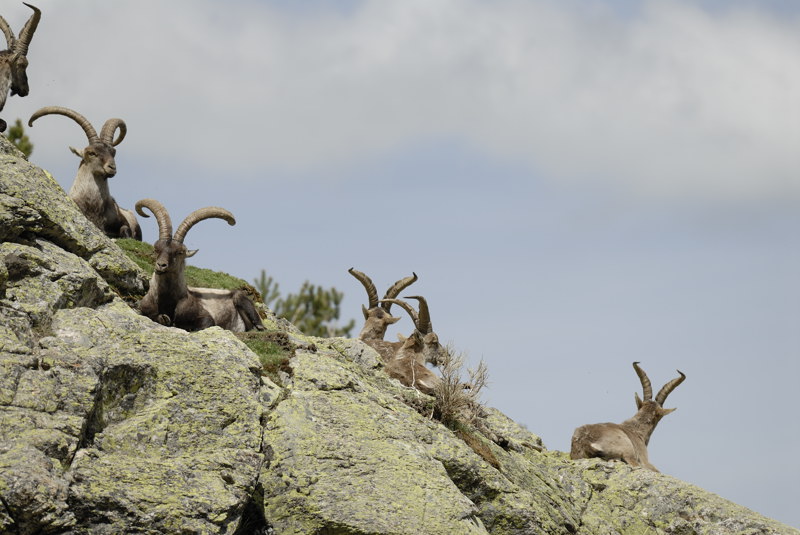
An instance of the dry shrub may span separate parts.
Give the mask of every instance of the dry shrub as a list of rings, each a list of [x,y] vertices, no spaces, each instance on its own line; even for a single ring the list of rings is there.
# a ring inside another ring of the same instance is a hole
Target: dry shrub
[[[464,364],[464,353],[456,352],[452,346],[448,345],[445,349],[445,355],[438,364],[441,375],[441,381],[437,386],[434,393],[436,401],[435,411],[441,421],[449,426],[459,423],[478,428],[478,424],[483,414],[484,406],[480,399],[481,390],[488,384],[488,370],[482,358],[476,369],[467,369],[469,379],[465,382],[462,376]]]

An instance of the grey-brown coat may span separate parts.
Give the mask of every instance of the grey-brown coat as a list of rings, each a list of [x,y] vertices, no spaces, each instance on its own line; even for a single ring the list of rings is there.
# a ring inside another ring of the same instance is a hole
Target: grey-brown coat
[[[5,19],[0,15],[0,27],[6,38],[8,48],[0,53],[0,110],[3,109],[10,90],[11,95],[27,96],[29,92],[27,73],[28,62],[27,55],[28,49],[41,17],[41,12],[37,7],[23,2],[27,6],[32,9],[33,13],[20,32],[19,37],[15,37],[13,32]],[[7,125],[5,121],[0,120],[0,132],[5,131]]]
[[[231,225],[235,225],[235,219],[229,211],[218,207],[208,207],[196,210],[187,216],[173,235],[171,221],[168,213],[161,203],[153,199],[144,199],[136,202],[136,210],[142,217],[149,217],[142,209],[147,208],[155,215],[159,228],[159,238],[154,245],[155,258],[153,274],[148,292],[140,303],[140,313],[164,325],[177,327],[189,331],[201,330],[215,325],[236,332],[241,332],[254,329],[263,330],[263,325],[254,304],[243,291],[188,287],[185,278],[185,260],[195,254],[198,250],[188,250],[183,243],[186,234],[196,223],[209,218],[223,219]]]
[[[380,340],[365,340],[366,343],[376,349],[381,355],[384,360],[386,373],[391,377],[400,381],[403,385],[415,388],[426,394],[433,395],[435,389],[441,379],[425,365],[426,363],[438,366],[446,349],[439,342],[438,335],[433,331],[427,302],[422,296],[409,296],[408,299],[416,299],[419,304],[419,313],[408,303],[399,299],[381,300],[399,305],[407,311],[415,325],[415,329],[410,336],[399,342],[387,342]]]
[[[99,135],[89,121],[79,113],[71,109],[58,106],[48,106],[37,110],[27,122],[30,127],[38,117],[51,114],[62,115],[74,120],[85,131],[89,144],[82,151],[70,146],[71,151],[81,159],[77,173],[69,192],[69,197],[75,202],[86,217],[110,237],[142,239],[141,229],[133,212],[120,207],[110,193],[108,179],[116,175],[117,169],[115,160],[116,152],[115,147],[123,141],[127,131],[125,123],[121,118],[109,118],[104,124]],[[120,135],[113,139],[118,129]]]
[[[641,466],[654,471],[659,472],[649,461],[647,448],[651,435],[661,419],[676,409],[664,409],[663,405],[668,395],[687,377],[678,369],[680,376],[664,385],[653,400],[651,382],[637,361],[632,364],[643,386],[643,400],[636,393],[637,414],[622,423],[602,423],[585,425],[576,429],[572,437],[570,457],[576,459],[597,457],[609,460],[621,460],[633,466]]]

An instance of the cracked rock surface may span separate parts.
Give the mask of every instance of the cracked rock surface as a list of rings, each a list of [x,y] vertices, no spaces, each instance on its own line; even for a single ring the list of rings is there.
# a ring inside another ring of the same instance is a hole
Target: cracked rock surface
[[[263,375],[258,357],[234,335],[215,327],[194,334],[159,325],[137,314],[122,298],[144,294],[147,278],[114,244],[86,220],[50,176],[27,162],[0,135],[0,534],[216,533],[237,534],[656,534],[796,534],[800,532],[669,476],[595,460],[571,462],[564,453],[547,451],[538,437],[495,410],[487,410],[486,423],[494,442],[479,434],[478,439],[497,461],[491,465],[462,439],[429,416],[430,399],[387,378],[378,355],[358,340],[310,338],[271,315],[264,324],[292,344],[292,355],[278,385]]]

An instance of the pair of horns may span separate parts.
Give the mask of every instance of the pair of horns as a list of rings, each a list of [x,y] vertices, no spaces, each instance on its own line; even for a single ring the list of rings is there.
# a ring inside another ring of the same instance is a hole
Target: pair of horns
[[[674,379],[665,384],[660,390],[656,396],[655,400],[659,405],[663,407],[667,397],[674,389],[686,379],[686,375],[679,370],[677,370],[680,375],[680,377]],[[643,389],[643,397],[644,401],[648,401],[652,400],[653,391],[651,383],[644,370],[639,367],[639,362],[634,362],[633,366],[640,379]]]
[[[159,229],[159,239],[167,240],[171,239],[182,243],[189,230],[196,224],[206,219],[213,218],[217,218],[225,220],[230,226],[235,225],[236,221],[232,213],[225,209],[218,207],[207,207],[196,210],[187,216],[179,226],[173,236],[171,219],[166,209],[159,201],[152,199],[142,199],[136,203],[135,208],[137,213],[143,217],[150,217],[143,212],[143,208],[148,208],[156,218]]]
[[[127,130],[125,122],[121,119],[117,118],[108,119],[104,124],[99,135],[93,126],[83,115],[69,108],[58,106],[47,106],[36,111],[30,118],[27,126],[32,127],[34,121],[40,117],[52,114],[62,115],[72,119],[83,129],[90,144],[101,142],[105,144],[115,146],[122,142],[125,137]],[[113,137],[118,128],[120,133],[115,141]]]
[[[423,334],[428,334],[433,332],[430,317],[428,305],[424,297],[420,296],[407,296],[406,299],[416,299],[419,304],[419,313],[417,313],[411,305],[405,301],[398,299],[384,299],[379,302],[383,303],[390,303],[400,305],[411,317],[417,330]]]
[[[5,36],[9,50],[16,54],[23,56],[27,55],[28,49],[32,38],[38,26],[41,16],[41,11],[36,7],[27,3],[23,2],[23,4],[31,8],[34,12],[23,27],[18,38],[15,38],[13,32],[5,19],[0,15],[0,28]]]
[[[393,298],[394,300],[399,294],[399,293],[418,279],[417,275],[412,272],[412,276],[406,277],[395,282],[386,292],[384,296],[383,302],[379,300],[377,290],[371,279],[365,274],[351,267],[348,272],[361,282],[367,292],[369,309],[375,308],[380,304],[385,311],[389,314]]]

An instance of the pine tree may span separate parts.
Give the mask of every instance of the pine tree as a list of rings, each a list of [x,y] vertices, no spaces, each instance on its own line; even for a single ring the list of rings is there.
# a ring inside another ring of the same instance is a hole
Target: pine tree
[[[33,151],[33,145],[26,133],[25,133],[23,125],[20,119],[18,118],[13,125],[8,129],[7,137],[11,143],[15,145],[28,159]]]
[[[334,287],[327,289],[321,286],[312,285],[308,280],[304,282],[298,293],[281,297],[278,284],[262,270],[259,278],[254,280],[254,285],[262,295],[264,303],[274,311],[276,315],[286,319],[296,326],[306,335],[326,337],[341,336],[348,337],[355,325],[355,320],[351,319],[346,325],[341,327],[337,326],[337,321],[340,317],[340,305],[344,294],[337,291]]]

